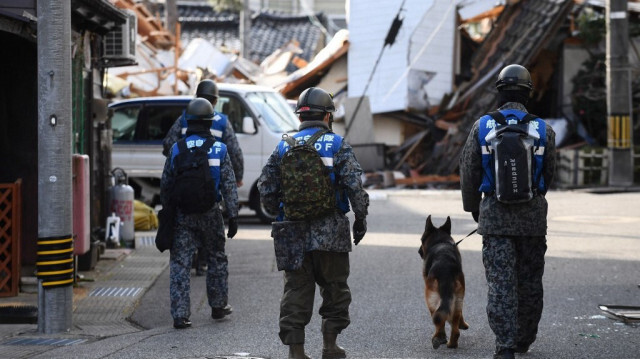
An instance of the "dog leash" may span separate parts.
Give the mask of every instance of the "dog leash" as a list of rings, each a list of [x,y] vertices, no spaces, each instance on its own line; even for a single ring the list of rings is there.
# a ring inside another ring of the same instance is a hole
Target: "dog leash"
[[[460,240],[455,243],[456,247],[460,243],[465,239],[473,234],[477,232],[477,228],[472,231],[466,236]]]

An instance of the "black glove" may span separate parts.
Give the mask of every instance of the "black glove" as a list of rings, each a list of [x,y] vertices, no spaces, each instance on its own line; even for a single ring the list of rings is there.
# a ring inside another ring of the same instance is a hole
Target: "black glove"
[[[476,223],[478,223],[479,215],[479,211],[474,211],[471,213],[473,218]]]
[[[230,217],[228,220],[228,231],[227,235],[229,239],[232,239],[236,234],[238,229],[237,218],[235,217]]]
[[[364,218],[359,218],[361,219],[356,218],[353,225],[353,230],[354,244],[357,245],[364,236],[367,230],[367,226],[366,219]]]

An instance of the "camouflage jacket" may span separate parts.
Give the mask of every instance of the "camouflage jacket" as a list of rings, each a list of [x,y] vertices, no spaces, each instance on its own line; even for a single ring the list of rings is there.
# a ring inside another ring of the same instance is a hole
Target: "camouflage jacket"
[[[224,200],[227,213],[230,217],[238,217],[238,201],[236,180],[228,153],[228,151],[220,165],[220,186],[219,190]],[[161,191],[160,196],[161,201],[164,206],[168,205],[169,201],[168,194],[175,180],[176,175],[172,163],[172,152],[177,150],[177,144],[174,144],[166,159],[162,175],[160,187]],[[220,211],[219,206],[214,206],[212,210]]]
[[[479,129],[478,127],[479,121],[476,121],[471,130],[462,151],[460,159],[460,176],[463,205],[464,210],[468,212],[479,211],[478,233],[485,235],[546,236],[547,226],[547,213],[548,205],[544,195],[537,195],[529,202],[514,204],[499,203],[495,195],[484,195],[479,190],[483,176],[481,150],[478,138]],[[549,124],[546,125],[547,143],[545,150],[543,176],[548,189],[552,183],[555,172],[556,160],[555,133]],[[526,108],[521,104],[513,102],[508,102],[499,109],[515,109],[527,112]]]
[[[335,213],[320,219],[302,222],[306,225],[302,231],[299,226],[291,226],[291,235],[303,239],[305,243],[305,251],[320,250],[342,252],[348,252],[352,250],[349,221],[344,212],[338,209]],[[356,217],[363,218],[368,215],[369,198],[367,192],[363,189],[361,177],[363,172],[360,165],[356,159],[351,146],[343,140],[340,149],[334,153],[333,168],[336,178],[336,185],[338,189],[345,190],[350,204]],[[279,165],[281,160],[277,145],[274,151],[263,168],[262,173],[258,181],[258,187],[262,202],[267,210],[272,213],[277,213],[281,211],[280,171]],[[301,124],[299,130],[311,127],[328,128],[325,123],[317,121],[308,121]]]
[[[243,154],[238,142],[237,138],[230,121],[227,119],[226,124],[226,128],[222,135],[221,139],[215,138],[226,145],[237,183],[243,180],[244,164]],[[163,140],[163,155],[168,156],[173,144],[183,137],[182,133],[181,118],[180,116],[174,123]]]

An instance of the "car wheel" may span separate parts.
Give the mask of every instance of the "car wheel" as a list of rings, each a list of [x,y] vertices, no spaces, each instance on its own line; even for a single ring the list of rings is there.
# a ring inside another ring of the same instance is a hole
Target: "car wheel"
[[[261,222],[265,224],[270,224],[275,221],[275,219],[277,215],[277,213],[273,214],[268,211],[264,206],[262,202],[258,199],[255,208],[256,213]]]

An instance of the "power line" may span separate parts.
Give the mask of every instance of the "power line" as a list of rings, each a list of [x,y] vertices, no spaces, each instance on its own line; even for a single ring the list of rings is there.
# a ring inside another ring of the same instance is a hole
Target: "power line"
[[[401,13],[403,10],[405,0],[403,1],[397,13],[385,38],[385,41],[381,50],[374,65],[364,89],[363,94],[359,99],[352,116],[350,120],[347,124],[344,137],[346,138],[350,130],[358,112],[364,97],[367,92],[378,65],[380,61],[384,51],[387,45],[392,46],[395,42],[395,40],[402,25],[403,19],[401,17]]]

